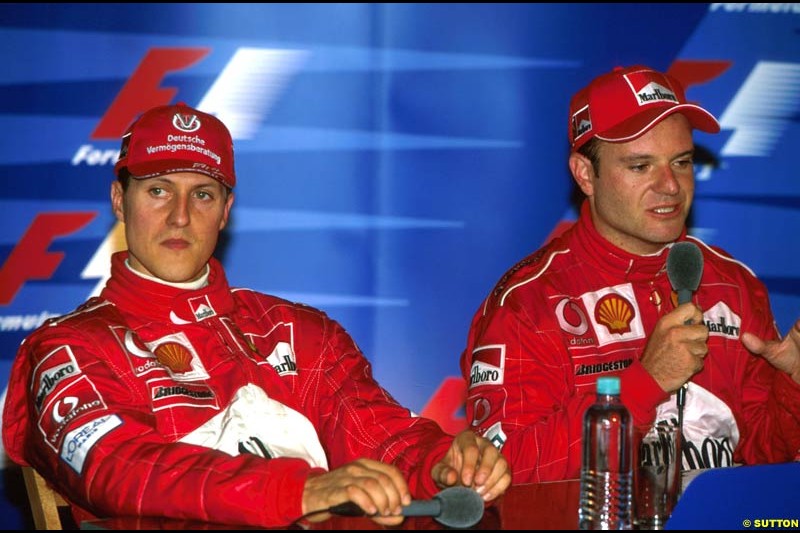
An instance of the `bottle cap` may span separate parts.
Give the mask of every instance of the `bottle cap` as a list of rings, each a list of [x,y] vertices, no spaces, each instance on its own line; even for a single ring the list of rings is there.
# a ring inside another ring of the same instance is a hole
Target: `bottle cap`
[[[597,393],[601,394],[610,395],[616,395],[620,394],[620,381],[619,377],[601,377],[597,379]]]

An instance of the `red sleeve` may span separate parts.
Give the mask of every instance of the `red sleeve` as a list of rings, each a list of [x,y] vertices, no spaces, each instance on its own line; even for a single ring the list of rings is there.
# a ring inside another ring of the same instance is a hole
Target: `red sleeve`
[[[419,498],[433,496],[438,490],[430,474],[433,465],[444,456],[454,438],[443,432],[433,420],[414,416],[374,380],[370,364],[344,329],[334,321],[327,320],[324,327],[325,333],[322,358],[324,369],[317,373],[320,381],[307,385],[322,414],[318,427],[318,433],[329,455],[331,470],[362,456],[395,465],[405,474],[412,494]]]
[[[467,418],[475,429],[501,448],[512,468],[512,483],[536,482],[578,477],[581,459],[582,416],[593,398],[574,395],[572,366],[557,329],[541,323],[535,324],[513,298],[509,298],[502,307],[493,307],[487,310],[485,316],[479,311],[473,322],[467,347],[461,358],[462,373],[470,387],[466,404]]]
[[[96,516],[122,515],[157,516],[269,527],[288,524],[299,517],[302,491],[311,467],[303,460],[286,458],[266,460],[246,453],[235,457],[208,448],[168,441],[158,434],[148,413],[133,406],[142,405],[135,386],[121,381],[119,375],[103,361],[114,361],[105,354],[115,341],[108,337],[94,336],[62,325],[48,327],[35,334],[21,347],[13,366],[4,412],[3,440],[10,457],[17,463],[34,465],[62,494],[69,494],[72,502]],[[64,355],[60,368],[73,367],[60,372],[52,357]]]
[[[734,458],[736,462],[750,464],[783,462],[795,460],[800,452],[800,386],[785,373],[773,367],[762,357],[749,353],[740,341],[737,348],[739,360],[746,361],[737,371],[737,379],[741,382],[742,416],[744,420],[738,420],[741,432],[740,441]],[[741,333],[750,332],[765,340],[776,340],[780,339],[770,308],[767,291],[759,281],[750,286],[754,290],[749,314],[743,324]]]
[[[635,359],[631,365],[620,374],[621,384],[621,400],[630,412],[636,425],[651,424],[655,419],[656,407],[668,399],[670,395],[666,393],[642,365],[639,359]]]
[[[540,482],[579,477],[582,458],[581,447],[583,415],[594,399],[594,394],[580,394],[576,392],[573,363],[565,347],[560,328],[552,318],[532,315],[530,302],[524,306],[512,295],[502,305],[479,310],[473,321],[467,347],[461,358],[461,371],[470,387],[466,404],[467,418],[477,431],[499,446],[512,467],[513,483]],[[643,422],[653,421],[656,405],[666,399],[667,395],[636,360],[621,373],[625,404],[639,406],[631,412],[635,420]]]

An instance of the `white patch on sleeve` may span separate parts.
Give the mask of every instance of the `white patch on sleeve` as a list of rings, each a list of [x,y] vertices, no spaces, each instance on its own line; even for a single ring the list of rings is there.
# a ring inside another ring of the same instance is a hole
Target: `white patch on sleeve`
[[[484,385],[502,385],[504,382],[504,371],[506,348],[506,344],[485,345],[474,349],[472,353],[472,361],[469,386],[470,389],[477,386]]]
[[[118,415],[107,415],[92,420],[69,432],[65,436],[61,446],[60,455],[63,460],[79,474],[81,474],[85,460],[89,452],[100,438],[115,428],[121,425],[122,422]]]
[[[499,450],[501,450],[507,439],[506,435],[503,431],[501,422],[497,422],[494,424],[485,431],[483,436],[488,440]]]

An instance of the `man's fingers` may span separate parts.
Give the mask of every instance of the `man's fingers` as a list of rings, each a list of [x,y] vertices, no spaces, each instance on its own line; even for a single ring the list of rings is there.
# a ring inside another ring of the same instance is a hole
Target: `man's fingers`
[[[677,324],[683,325],[688,324],[698,324],[702,323],[703,313],[694,303],[684,303],[677,307],[673,312]]]
[[[491,450],[488,448],[484,451],[481,468],[482,472],[476,475],[476,489],[486,502],[494,499],[505,491],[511,483],[511,474],[506,459],[497,449],[490,445]],[[484,470],[487,474],[483,481],[479,481],[480,476]]]
[[[349,501],[354,503],[375,520],[381,517],[400,517],[400,520],[389,518],[380,522],[385,525],[397,525],[402,519],[402,506],[410,503],[411,499],[405,479],[396,467],[368,459],[360,459],[326,473],[311,477],[307,480],[303,495],[303,506],[304,514]]]
[[[748,332],[744,332],[741,337],[741,341],[747,350],[753,353],[758,355],[762,354],[764,350],[766,345],[763,340],[762,340],[753,334]]]

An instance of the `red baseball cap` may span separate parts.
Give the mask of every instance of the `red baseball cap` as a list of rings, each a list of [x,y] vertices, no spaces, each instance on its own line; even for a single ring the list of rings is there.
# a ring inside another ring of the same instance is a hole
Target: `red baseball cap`
[[[684,89],[675,78],[645,66],[638,65],[625,68],[617,67],[611,72],[599,76],[573,96],[570,106],[568,133],[572,151],[577,150],[593,137],[610,142],[628,142],[642,135],[666,117],[676,112],[680,112],[687,117],[692,127],[710,133],[718,133],[721,127],[715,117],[702,107],[686,101]]]
[[[234,166],[233,141],[229,130],[218,118],[190,107],[183,103],[173,105],[157,106],[143,113],[129,128],[123,136],[120,154],[113,170],[119,177],[120,170],[125,167],[134,178],[143,179],[176,172],[195,172],[207,175],[218,180],[229,188],[233,188],[236,181]]]

